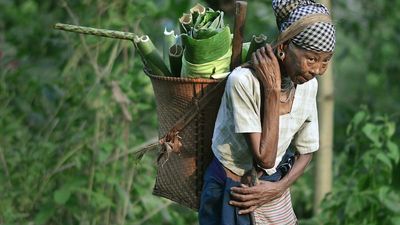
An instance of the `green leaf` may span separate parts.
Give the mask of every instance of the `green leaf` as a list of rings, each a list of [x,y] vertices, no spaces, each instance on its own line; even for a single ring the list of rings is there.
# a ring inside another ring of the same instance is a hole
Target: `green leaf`
[[[389,153],[388,154],[391,159],[393,159],[396,164],[399,162],[400,158],[399,148],[398,145],[391,141],[388,141],[387,143],[387,147],[389,151]]]
[[[361,197],[357,194],[353,194],[348,198],[345,209],[345,213],[351,217],[353,216],[362,210],[364,206],[363,207],[363,202]]]
[[[398,216],[391,218],[391,220],[392,224],[396,225],[400,224],[400,216]]]
[[[362,129],[362,131],[367,137],[370,140],[377,146],[381,146],[381,143],[379,141],[379,134],[378,127],[376,125],[369,123],[367,123]]]
[[[394,135],[396,128],[396,126],[394,122],[388,122],[387,124],[386,122],[387,128],[388,129],[384,131],[387,131],[385,132],[388,138],[389,136],[389,138],[392,137]]]
[[[37,215],[36,215],[34,220],[36,225],[46,224],[47,221],[54,215],[56,208],[52,206],[45,206],[47,207],[42,207]]]
[[[70,189],[66,188],[62,188],[54,192],[54,200],[57,204],[64,205],[69,199],[71,195],[71,193]]]
[[[352,122],[356,128],[364,119],[365,119],[367,115],[365,111],[360,111],[356,113],[352,120]]]
[[[111,206],[113,206],[113,203],[111,199],[102,192],[93,192],[91,193],[92,197],[92,202],[98,209],[102,209]]]
[[[378,194],[380,202],[388,209],[393,212],[396,213],[400,213],[400,196],[388,187],[386,186],[379,188],[379,194]]]
[[[377,159],[387,166],[391,171],[392,168],[392,164],[388,156],[384,153],[380,153],[378,154],[377,155]]]

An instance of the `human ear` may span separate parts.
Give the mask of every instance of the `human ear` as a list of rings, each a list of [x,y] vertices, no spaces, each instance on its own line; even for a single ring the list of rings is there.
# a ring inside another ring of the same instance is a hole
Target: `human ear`
[[[278,58],[282,61],[285,59],[286,55],[285,50],[286,52],[287,44],[285,43],[281,44],[279,44],[276,49],[276,54]]]

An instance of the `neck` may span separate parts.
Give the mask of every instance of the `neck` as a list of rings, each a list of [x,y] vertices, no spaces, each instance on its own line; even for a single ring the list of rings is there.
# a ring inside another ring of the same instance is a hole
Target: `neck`
[[[282,91],[286,91],[292,89],[294,87],[294,83],[291,81],[290,77],[286,76],[282,76],[281,79],[281,89]]]

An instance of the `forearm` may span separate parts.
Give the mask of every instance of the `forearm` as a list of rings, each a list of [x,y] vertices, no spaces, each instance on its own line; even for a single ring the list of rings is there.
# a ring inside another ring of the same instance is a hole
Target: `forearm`
[[[275,91],[270,91],[264,94],[263,99],[265,99],[263,108],[262,108],[264,116],[262,122],[262,133],[250,133],[246,134],[247,140],[253,154],[253,156],[257,164],[265,168],[272,168],[274,165],[276,156],[279,134],[279,91],[273,90]]]
[[[266,47],[260,48],[252,56],[255,73],[260,82],[264,104],[261,109],[263,114],[262,123],[262,132],[257,134],[253,133],[249,135],[250,139],[250,146],[256,163],[265,168],[271,168],[274,166],[276,157],[279,134],[280,97],[281,79],[280,67],[277,58],[276,58],[270,45],[266,45]]]
[[[279,134],[279,100],[280,90],[266,90],[264,96],[265,102],[263,108],[264,113],[264,117],[262,121],[262,129],[261,138],[259,146],[258,157],[256,160],[261,165],[266,168],[270,168],[274,166],[277,150]]]
[[[291,186],[304,172],[312,158],[313,153],[309,153],[307,154],[301,154],[296,160],[292,168],[289,173],[278,182],[283,188],[283,190],[285,190]]]

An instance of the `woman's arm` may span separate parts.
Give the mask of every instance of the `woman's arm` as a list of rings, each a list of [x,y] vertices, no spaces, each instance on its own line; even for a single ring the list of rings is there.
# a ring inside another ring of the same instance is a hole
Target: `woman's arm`
[[[245,214],[249,213],[253,211],[260,206],[269,202],[274,199],[280,197],[284,192],[287,189],[303,174],[307,166],[312,158],[312,153],[301,155],[297,158],[292,168],[288,174],[281,180],[277,182],[260,181],[260,183],[255,186],[251,187],[244,185],[240,187],[233,187],[231,190],[231,196],[233,200],[230,201],[230,204],[237,207],[242,208],[239,212],[239,214]]]
[[[259,49],[253,54],[253,64],[257,77],[261,82],[263,90],[261,93],[264,100],[263,108],[262,133],[245,133],[246,139],[252,151],[255,160],[257,164],[265,168],[271,168],[274,166],[276,157],[279,134],[279,102],[281,82],[281,77],[279,64],[277,59],[272,50],[271,45],[267,45]]]

